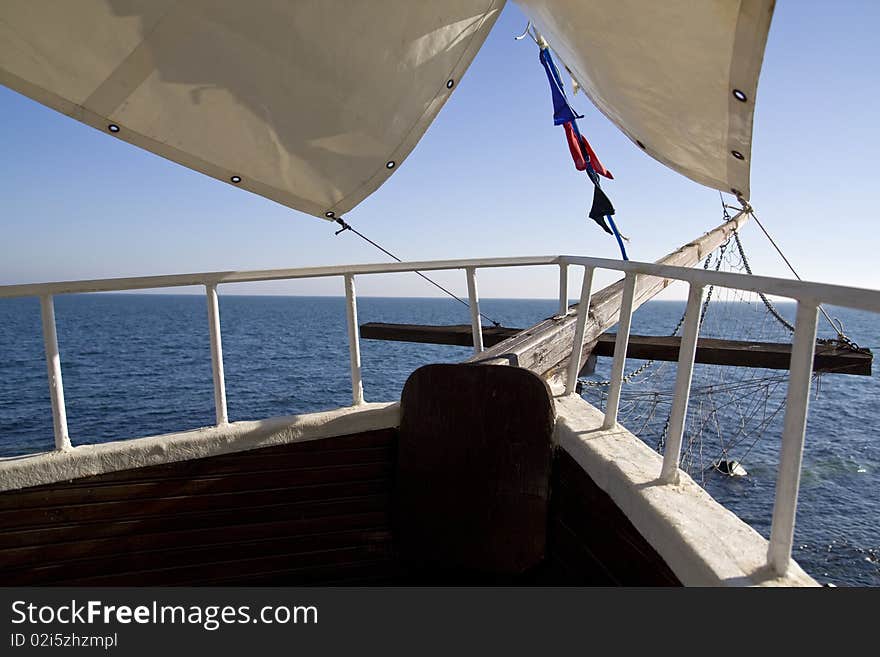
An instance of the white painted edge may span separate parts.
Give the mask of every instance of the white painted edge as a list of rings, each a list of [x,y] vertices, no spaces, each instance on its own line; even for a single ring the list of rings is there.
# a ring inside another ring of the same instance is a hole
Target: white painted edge
[[[618,425],[614,429],[602,430],[603,413],[576,395],[555,397],[557,413],[555,439],[581,466],[598,486],[607,493],[640,533],[654,548],[685,586],[819,586],[793,560],[786,576],[778,577],[768,568],[766,560],[768,541],[746,523],[716,501],[687,475],[681,472],[679,484],[661,484],[659,478],[663,458],[631,433]]]
[[[13,490],[76,479],[83,477],[174,462],[184,461],[284,444],[303,442],[399,426],[399,402],[389,403],[373,403],[308,414],[272,418],[256,421],[246,421],[170,434],[75,447],[69,450],[49,452],[33,455],[0,459],[0,491]]]

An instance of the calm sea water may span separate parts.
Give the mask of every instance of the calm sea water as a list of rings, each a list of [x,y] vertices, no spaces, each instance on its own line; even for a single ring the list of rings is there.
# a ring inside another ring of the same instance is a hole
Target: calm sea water
[[[195,428],[212,424],[214,412],[205,299],[199,296],[98,294],[62,296],[55,301],[70,433],[74,444],[102,442]],[[880,415],[880,376],[824,376],[811,402],[794,556],[817,580],[842,585],[880,585],[880,441],[877,426]],[[222,296],[221,305],[224,358],[230,419],[245,420],[328,409],[351,403],[344,307],[342,298]],[[784,382],[765,397],[744,388],[755,403],[722,404],[711,388],[720,381],[718,368],[696,367],[695,383],[710,393],[694,400],[690,425],[706,438],[691,450],[692,472],[714,496],[765,536],[769,533],[782,416],[770,412],[784,390]],[[50,450],[53,440],[38,303],[35,299],[0,300],[0,457]],[[470,348],[362,341],[364,388],[369,401],[396,400],[410,371],[428,362],[458,362],[470,355]],[[359,320],[432,324],[469,323],[468,309],[447,299],[360,298]],[[635,405],[641,389],[650,397],[673,386],[674,363],[648,369],[649,381],[629,387],[623,408],[634,421],[628,425],[654,447],[668,410],[663,403]],[[554,300],[481,300],[482,310],[507,326],[527,326],[556,311]],[[668,334],[682,313],[682,303],[652,301],[634,314],[633,333]],[[705,467],[718,454],[716,418],[723,436],[742,436],[729,455],[742,460],[750,475],[744,478],[724,477]],[[880,326],[872,315],[834,308],[852,337],[866,346],[880,346]],[[728,304],[722,316],[739,318],[741,325],[753,325],[763,308]],[[737,368],[724,368],[724,382],[747,381],[754,375]],[[594,381],[607,375],[610,359],[600,359]],[[765,418],[762,432],[755,432],[755,416]],[[706,414],[710,400],[719,411]],[[793,308],[782,306],[783,313],[791,316]],[[630,360],[628,370],[641,364]]]

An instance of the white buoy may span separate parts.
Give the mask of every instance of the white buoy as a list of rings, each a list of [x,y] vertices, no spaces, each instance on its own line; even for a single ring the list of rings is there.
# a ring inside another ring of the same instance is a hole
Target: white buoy
[[[748,472],[745,469],[739,462],[735,460],[720,459],[713,464],[713,465],[718,471],[729,476],[736,477],[743,477],[748,476]]]

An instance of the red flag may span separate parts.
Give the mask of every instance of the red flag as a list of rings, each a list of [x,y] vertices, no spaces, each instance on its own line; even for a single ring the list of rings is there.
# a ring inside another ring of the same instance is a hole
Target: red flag
[[[566,122],[564,126],[566,137],[572,158],[577,169],[581,171],[586,170],[587,162],[583,154],[586,153],[593,168],[597,173],[610,179],[613,179],[613,175],[601,163],[585,137],[581,134],[582,149],[577,142],[577,136],[571,122]]]

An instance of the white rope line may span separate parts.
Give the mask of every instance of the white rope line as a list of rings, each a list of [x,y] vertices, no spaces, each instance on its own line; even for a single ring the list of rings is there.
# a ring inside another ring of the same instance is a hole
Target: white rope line
[[[786,264],[791,272],[799,280],[803,280],[789,260],[761,222],[756,215],[753,209],[749,207],[749,213],[764,234],[777,252]],[[830,316],[820,304],[819,309],[833,329],[842,340],[846,338],[845,334],[839,329]]]

